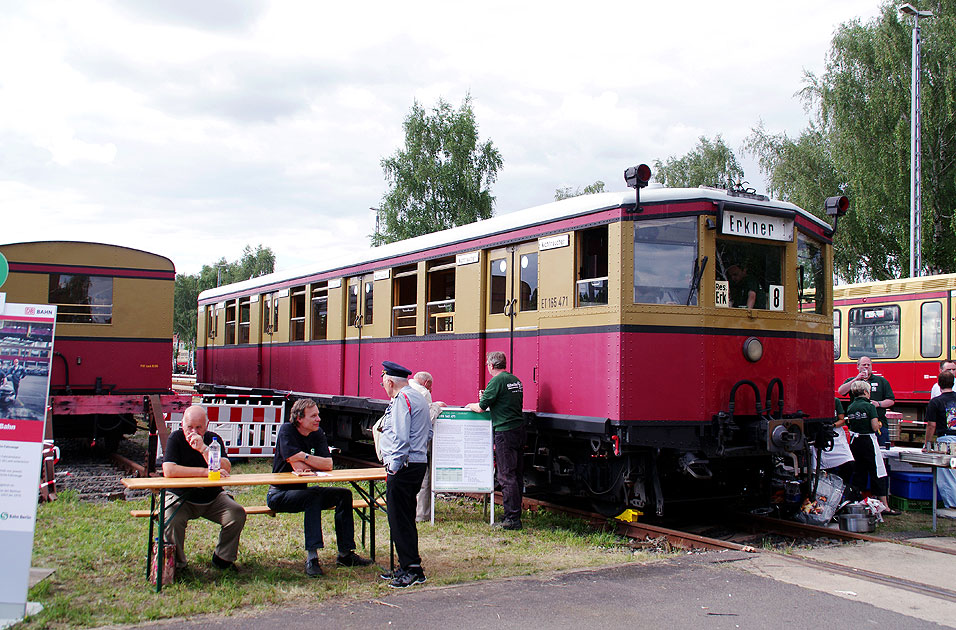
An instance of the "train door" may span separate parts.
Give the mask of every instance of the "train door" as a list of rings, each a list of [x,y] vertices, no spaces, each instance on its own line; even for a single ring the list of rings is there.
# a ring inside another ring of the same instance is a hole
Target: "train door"
[[[538,345],[538,295],[539,277],[537,240],[491,251],[489,255],[489,273],[486,330],[488,336],[486,346],[488,351],[501,350],[508,358],[508,370],[522,381],[524,388],[524,407],[531,409],[536,408],[537,397]]]
[[[364,328],[373,323],[374,279],[372,273],[364,276],[358,276],[348,279],[346,294],[346,332],[344,366],[345,381],[344,386],[344,395],[365,396],[374,396],[381,393],[373,390],[368,386],[363,390],[361,384],[369,381],[369,367],[365,367],[365,378],[363,379],[362,366],[369,363],[368,359],[363,359],[363,348]],[[366,348],[365,354],[370,356]],[[376,384],[380,381],[373,380]]]
[[[199,382],[212,383],[216,382],[215,362],[217,323],[217,304],[209,304],[203,307],[204,328],[203,333],[204,338],[203,343],[204,349],[203,353],[202,372],[199,376]],[[56,382],[62,382],[58,380]]]
[[[257,379],[259,388],[272,388],[272,370],[273,338],[277,331],[278,325],[278,314],[279,298],[276,292],[261,294],[260,302],[261,306],[259,322],[258,351]]]

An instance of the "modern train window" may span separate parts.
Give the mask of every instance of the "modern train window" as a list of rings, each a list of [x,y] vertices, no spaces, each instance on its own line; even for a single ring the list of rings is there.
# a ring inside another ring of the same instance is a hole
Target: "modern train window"
[[[872,358],[887,359],[898,358],[900,351],[900,308],[897,304],[851,308],[848,313],[848,353],[850,358],[857,359],[863,355]]]
[[[770,310],[784,310],[785,298],[782,276],[782,261],[785,250],[784,246],[717,238],[717,258],[715,272],[719,290],[726,286],[729,302],[727,306],[735,308],[748,308]]]
[[[505,305],[507,298],[507,272],[508,264],[506,259],[501,258],[499,259],[494,259],[490,261],[490,285],[491,293],[489,303],[489,314],[500,314],[504,312]]]
[[[538,310],[538,252],[518,254],[518,263],[520,267],[520,290],[519,311],[522,312],[534,311]]]
[[[326,282],[312,284],[311,295],[311,307],[312,311],[311,324],[311,340],[324,340],[327,338],[328,316],[328,283]]]
[[[417,265],[412,264],[395,268],[392,273],[393,283],[392,330],[392,336],[416,335],[417,307]]]
[[[833,314],[833,330],[834,352],[834,360],[838,359],[841,355],[841,323],[842,315],[841,311],[834,309]]]
[[[827,284],[825,277],[823,248],[820,243],[798,232],[798,272],[797,276],[798,284],[798,307],[800,312],[814,312],[818,314],[825,314]]]
[[[48,302],[57,306],[56,322],[70,323],[112,324],[113,293],[113,277],[72,274],[53,274],[49,275],[49,285]]]
[[[306,286],[297,286],[290,289],[290,341],[305,341],[305,336],[306,295]]]
[[[576,306],[582,307],[608,304],[608,227],[604,225],[576,232],[577,249]]]
[[[941,356],[942,352],[942,303],[934,301],[932,302],[926,302],[921,305],[921,356],[925,358],[937,358]]]
[[[456,258],[453,256],[432,261],[428,264],[427,275],[427,299],[426,306],[427,334],[449,333],[454,331],[455,298]]]
[[[237,300],[229,300],[225,302],[225,331],[224,345],[232,345],[236,343],[237,308]]]
[[[249,297],[239,298],[238,315],[238,344],[248,344],[250,340],[251,302]]]
[[[694,267],[697,260],[697,222],[695,217],[684,217],[639,221],[634,222],[634,302],[646,304],[664,304],[697,305],[697,293],[690,290]]]

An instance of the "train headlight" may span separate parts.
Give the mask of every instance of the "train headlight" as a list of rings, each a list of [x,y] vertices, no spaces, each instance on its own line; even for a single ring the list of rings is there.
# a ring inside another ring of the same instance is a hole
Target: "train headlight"
[[[748,337],[743,344],[743,353],[746,359],[752,362],[757,362],[762,358],[763,352],[762,342],[757,337]]]

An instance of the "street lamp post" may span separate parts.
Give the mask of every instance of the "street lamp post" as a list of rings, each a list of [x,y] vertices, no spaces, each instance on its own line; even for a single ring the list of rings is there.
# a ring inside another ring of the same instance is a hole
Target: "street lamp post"
[[[920,38],[919,19],[933,16],[932,11],[919,11],[909,3],[899,6],[900,13],[913,16],[912,51],[911,103],[911,171],[910,194],[910,248],[909,271],[910,277],[915,277],[921,273],[921,206],[920,133],[920,105],[919,98],[920,76]]]

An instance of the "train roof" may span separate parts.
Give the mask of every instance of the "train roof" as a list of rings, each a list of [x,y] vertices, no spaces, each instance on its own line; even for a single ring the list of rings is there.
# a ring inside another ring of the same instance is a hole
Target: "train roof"
[[[439,247],[452,245],[528,227],[633,204],[635,199],[634,190],[578,196],[500,215],[468,224],[368,249],[361,252],[337,258],[317,261],[243,281],[203,291],[199,296],[199,301],[209,301],[225,295],[251,293],[257,288],[343,269],[362,264],[367,264],[431,250]],[[680,201],[696,201],[731,202],[736,205],[749,205],[762,208],[774,208],[795,212],[829,231],[829,224],[789,202],[731,195],[726,190],[707,187],[693,188],[670,188],[653,185],[641,190],[641,206]]]
[[[843,298],[876,295],[894,295],[908,293],[917,293],[925,291],[944,290],[956,290],[956,274],[942,274],[940,275],[922,276],[918,277],[837,285],[833,289],[835,298]]]
[[[84,241],[54,240],[47,241],[29,241],[5,243],[0,243],[0,248],[16,248],[35,249],[47,247],[63,248],[62,250],[58,249],[58,254],[63,254],[57,262],[63,264],[68,259],[70,263],[79,264],[86,264],[87,260],[73,259],[70,255],[69,248],[74,247],[86,249],[99,248],[106,250],[111,250],[119,254],[131,253],[151,257],[168,263],[168,270],[175,270],[175,265],[171,259],[156,253],[126,246],[105,243]]]

